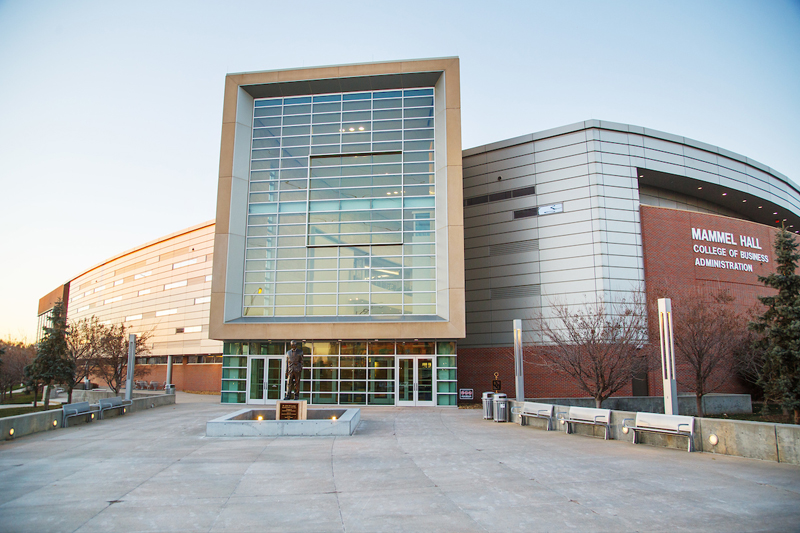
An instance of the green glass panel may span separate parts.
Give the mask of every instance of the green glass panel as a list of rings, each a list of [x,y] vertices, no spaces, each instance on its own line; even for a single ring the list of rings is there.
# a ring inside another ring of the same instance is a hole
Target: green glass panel
[[[242,355],[242,342],[225,342],[223,346],[223,354],[228,355]]]
[[[315,393],[311,395],[311,404],[337,404],[337,393]]]
[[[242,392],[221,392],[221,403],[246,403],[246,393]]]
[[[264,396],[264,374],[265,360],[260,358],[251,359],[250,370],[249,396],[251,400],[263,400]]]
[[[246,391],[246,381],[242,380],[235,380],[237,381],[229,380],[222,380],[222,391]]]
[[[437,353],[441,355],[450,355],[456,353],[456,343],[452,341],[441,341],[437,343]],[[455,358],[453,358],[453,364],[449,365],[444,365],[440,364],[439,366],[455,366]]]
[[[368,394],[368,405],[395,405],[394,394]]]
[[[398,364],[398,372],[399,376],[398,385],[398,401],[414,401],[414,392],[413,388],[414,378],[413,359],[399,359]]]
[[[456,369],[441,369],[441,368],[437,370],[437,380],[447,380],[456,381]]]
[[[222,378],[225,379],[243,379],[243,380],[247,378],[247,368],[222,368]]]
[[[233,357],[223,356],[223,367],[247,367],[247,357]]]
[[[455,393],[457,385],[455,382],[441,382],[441,381],[437,383],[437,393]]]
[[[441,394],[437,396],[437,404],[441,406],[456,406],[456,394]]]
[[[351,404],[362,405],[366,404],[367,399],[367,395],[362,393],[357,394],[349,393],[339,394],[339,404]]]
[[[438,356],[437,359],[437,367],[442,368],[448,368],[448,367],[452,368],[456,367],[456,357],[452,356]]]
[[[268,359],[267,374],[267,399],[272,400],[277,400],[281,398],[282,373],[281,372],[281,360],[276,358]]]

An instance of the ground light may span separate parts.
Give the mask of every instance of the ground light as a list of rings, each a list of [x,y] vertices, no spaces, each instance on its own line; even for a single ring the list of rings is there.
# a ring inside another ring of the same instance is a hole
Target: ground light
[[[719,440],[718,436],[714,434],[711,434],[709,437],[709,441],[712,446],[716,446],[718,444]]]

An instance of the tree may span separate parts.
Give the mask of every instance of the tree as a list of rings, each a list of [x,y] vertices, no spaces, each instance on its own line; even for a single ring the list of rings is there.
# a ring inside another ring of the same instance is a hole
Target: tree
[[[596,407],[613,394],[632,382],[634,376],[647,369],[647,358],[642,351],[646,341],[646,307],[635,300],[629,303],[624,301],[617,304],[607,305],[602,302],[584,305],[574,312],[571,307],[562,303],[553,304],[554,318],[549,320],[541,318],[537,319],[544,344],[538,349],[541,359],[540,364],[573,380],[579,388],[594,398]]]
[[[96,372],[108,385],[115,393],[119,393],[127,378],[128,348],[130,329],[123,324],[105,326],[99,341],[99,348],[96,360]],[[144,332],[137,335],[135,347],[136,356],[145,355],[150,353],[146,344],[150,337],[150,333]],[[135,377],[144,377],[148,371],[145,367],[137,366],[134,372]]]
[[[766,286],[776,290],[777,294],[758,298],[767,310],[748,326],[762,337],[756,343],[756,347],[764,350],[764,363],[759,382],[763,386],[766,398],[777,399],[785,409],[793,411],[795,424],[800,424],[800,275],[795,273],[800,255],[797,251],[798,245],[791,234],[783,226],[775,236],[776,272],[757,278]]]
[[[98,321],[97,317],[93,316],[71,323],[66,338],[67,351],[66,355],[74,364],[76,370],[71,380],[66,384],[68,389],[68,403],[72,402],[73,390],[84,378],[88,378],[96,368],[97,356],[100,350],[100,341],[107,329]]]
[[[34,394],[40,383],[49,387],[56,383],[67,383],[74,379],[75,365],[67,356],[66,326],[66,315],[63,302],[59,299],[53,307],[50,326],[44,328],[45,334],[37,348],[37,355],[33,362],[25,368],[25,374],[34,384]],[[49,406],[49,394],[45,394],[44,399],[45,411]]]
[[[697,416],[703,416],[702,399],[704,395],[717,390],[729,381],[734,372],[734,350],[740,345],[746,322],[733,308],[734,297],[726,291],[709,293],[696,292],[687,297],[679,299],[673,307],[673,325],[677,364],[684,363],[692,370],[689,376],[683,377],[682,373],[678,371],[678,381],[684,388],[695,391],[697,411]]]
[[[4,351],[3,359],[3,363],[0,367],[0,401],[4,402],[6,399],[6,394],[13,398],[13,389],[20,386],[25,378],[24,369],[26,365],[30,364],[36,354],[36,350],[35,346],[24,341],[14,340],[10,339],[0,342]]]

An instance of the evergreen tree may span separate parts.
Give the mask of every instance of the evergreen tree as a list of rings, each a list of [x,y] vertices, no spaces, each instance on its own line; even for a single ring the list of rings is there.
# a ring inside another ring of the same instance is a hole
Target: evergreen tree
[[[25,375],[36,384],[40,383],[46,386],[51,386],[55,383],[69,383],[74,377],[76,364],[67,357],[67,343],[66,336],[67,332],[66,315],[63,302],[59,299],[52,311],[50,326],[44,328],[45,334],[37,348],[37,356],[32,363],[25,368]],[[49,393],[43,398],[46,411],[49,406]]]
[[[778,294],[758,298],[767,310],[754,322],[750,323],[750,328],[761,335],[755,346],[764,350],[765,361],[759,383],[764,388],[765,398],[779,401],[785,409],[794,411],[794,423],[800,423],[800,275],[795,273],[800,255],[797,250],[798,246],[793,237],[784,227],[775,237],[776,271],[768,276],[759,276],[759,281],[776,290]]]

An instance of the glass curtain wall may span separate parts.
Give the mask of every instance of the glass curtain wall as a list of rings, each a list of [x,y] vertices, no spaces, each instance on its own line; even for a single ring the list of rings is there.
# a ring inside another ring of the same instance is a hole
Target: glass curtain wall
[[[301,381],[301,398],[312,404],[390,405],[396,404],[397,357],[427,356],[436,358],[436,405],[457,405],[456,345],[454,341],[422,341],[406,342],[384,341],[325,341],[300,343],[306,356]],[[223,350],[222,389],[222,403],[247,403],[247,378],[248,356],[283,355],[288,348],[288,344],[284,342],[225,342]]]
[[[332,94],[255,100],[248,212],[243,313],[250,317],[436,315],[434,144],[434,88]]]

